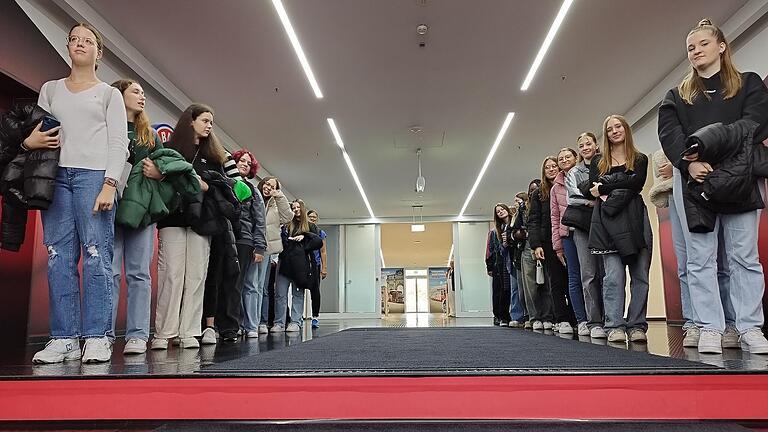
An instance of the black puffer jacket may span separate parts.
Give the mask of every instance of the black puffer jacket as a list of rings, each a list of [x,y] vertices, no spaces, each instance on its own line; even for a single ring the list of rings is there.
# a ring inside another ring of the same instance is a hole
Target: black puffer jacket
[[[320,232],[314,224],[310,224],[310,232],[303,233],[303,240],[299,242],[288,239],[289,235],[284,227],[281,231],[283,250],[279,255],[279,274],[291,279],[298,287],[307,289],[311,287],[314,282],[316,272],[318,271],[314,258],[313,251],[318,250],[322,248],[323,241],[316,232]]]
[[[225,255],[225,275],[237,274],[240,270],[239,260],[237,254],[235,233],[240,233],[240,216],[241,206],[232,188],[235,180],[225,177],[220,171],[208,170],[201,173],[201,178],[208,184],[209,188],[205,193],[202,205],[202,211],[199,219],[192,223],[191,228],[198,234],[204,236],[214,236],[221,237],[215,240],[220,241]]]
[[[528,238],[531,249],[534,250],[539,247],[546,248],[552,248],[552,229],[550,200],[541,201],[541,190],[536,190],[531,195],[529,199],[530,205],[530,212],[528,216]]]
[[[762,144],[753,144],[753,134],[758,124],[749,120],[740,120],[728,125],[716,123],[703,127],[687,138],[687,146],[698,144],[699,160],[710,164],[714,170],[705,177],[703,184],[690,179],[684,191],[687,200],[693,201],[696,205],[686,205],[686,213],[691,232],[711,232],[714,228],[715,215],[710,213],[735,214],[762,208],[764,204],[753,171],[753,153]]]
[[[22,151],[21,145],[24,140],[48,113],[35,104],[23,104],[15,106],[0,118],[0,192],[3,196],[2,217],[0,232],[0,248],[17,252],[23,243],[28,209],[47,209],[53,199],[55,178],[57,173],[60,149],[47,150]]]

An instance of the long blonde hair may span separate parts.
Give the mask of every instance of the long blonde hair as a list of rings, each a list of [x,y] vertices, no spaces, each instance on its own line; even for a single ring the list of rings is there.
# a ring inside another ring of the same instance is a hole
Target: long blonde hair
[[[723,98],[728,99],[734,97],[742,87],[742,79],[741,74],[736,68],[732,60],[730,44],[727,41],[721,29],[713,24],[710,19],[702,19],[697,26],[689,32],[688,37],[697,32],[702,31],[707,31],[716,38],[718,44],[722,43],[725,44],[725,51],[720,55],[721,68],[720,75],[723,86]],[[694,100],[699,96],[703,95],[709,99],[710,98],[705,91],[706,89],[702,79],[692,65],[690,70],[678,88],[681,97],[687,104],[692,105]]]
[[[613,119],[618,120],[623,126],[625,133],[625,137],[624,141],[626,161],[625,163],[626,171],[633,171],[635,159],[638,153],[635,147],[631,129],[625,118],[620,115],[614,114],[607,117],[603,124],[603,142],[601,150],[602,157],[598,164],[599,175],[603,175],[610,171],[612,158],[611,149],[611,143],[607,131],[608,122]]]
[[[136,133],[136,141],[139,146],[146,147],[151,150],[155,147],[155,136],[148,117],[145,111],[142,111],[135,116],[134,125]],[[121,79],[112,83],[111,86],[118,89],[123,96],[125,95],[125,91],[133,84],[140,84],[136,81],[131,79]]]

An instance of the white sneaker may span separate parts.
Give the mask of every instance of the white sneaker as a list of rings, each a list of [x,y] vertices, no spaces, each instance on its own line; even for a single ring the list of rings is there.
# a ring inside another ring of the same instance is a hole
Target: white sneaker
[[[702,354],[722,354],[722,336],[719,332],[712,330],[705,329],[700,331],[700,336],[698,346],[698,352]]]
[[[147,344],[144,340],[136,338],[130,338],[126,343],[122,354],[142,354],[146,352],[147,348]]]
[[[590,336],[590,330],[588,326],[587,327],[587,322],[580,322],[578,325],[578,335],[581,336]]]
[[[82,363],[91,363],[106,362],[110,360],[112,352],[112,345],[110,341],[107,337],[100,337],[96,338],[86,338],[82,358]]]
[[[560,323],[554,323],[552,326],[552,328],[553,332],[558,333],[559,331]]]
[[[590,331],[590,337],[596,339],[602,339],[607,338],[607,334],[602,326],[594,326]]]
[[[271,333],[280,333],[285,332],[285,329],[283,325],[281,324],[276,324],[272,326],[272,328],[268,331]]]
[[[546,321],[544,322],[543,323],[543,329],[546,330],[551,330],[553,329],[553,325],[551,322],[547,321]]]
[[[768,341],[759,328],[753,328],[748,330],[740,336],[741,347],[743,351],[747,351],[753,354],[768,354]]]
[[[543,330],[544,327],[542,322],[537,320],[532,323],[532,329],[535,330]]]
[[[573,328],[569,322],[560,322],[558,326],[558,333],[567,335],[569,334],[573,334]]]
[[[513,320],[508,323],[508,327],[513,328],[521,328],[522,326],[522,325],[519,321]]]
[[[200,347],[200,344],[198,340],[194,337],[190,337],[186,338],[181,338],[179,344],[180,348],[185,349],[195,349]]]
[[[612,330],[608,333],[608,342],[626,342],[626,338],[627,336],[625,330],[621,328],[617,328]]]
[[[154,337],[150,345],[150,349],[153,350],[167,350],[169,344],[168,339],[164,338],[160,338]]]
[[[215,330],[211,327],[206,327],[202,333],[201,341],[200,342],[204,345],[213,345],[217,343],[217,339]]]
[[[256,330],[251,330],[247,332],[246,337],[249,338],[258,338],[259,336],[259,332]]]
[[[646,332],[642,329],[636,328],[629,331],[629,341],[642,343],[647,342],[647,337]]]
[[[739,349],[741,348],[739,332],[733,325],[727,325],[724,332],[722,336],[722,348],[728,348]]]
[[[697,348],[699,343],[700,335],[700,330],[697,326],[693,326],[686,329],[685,330],[683,342],[683,347],[690,348]]]
[[[266,324],[260,324],[258,327],[258,333],[261,334],[265,334],[269,333],[269,330]]]
[[[78,339],[51,339],[46,345],[43,350],[38,351],[33,357],[32,362],[36,364],[43,364],[60,363],[66,360],[79,360],[81,357],[79,341]]]
[[[289,323],[285,330],[285,332],[297,332],[301,331],[301,327],[296,323],[294,322],[290,322],[292,323]]]

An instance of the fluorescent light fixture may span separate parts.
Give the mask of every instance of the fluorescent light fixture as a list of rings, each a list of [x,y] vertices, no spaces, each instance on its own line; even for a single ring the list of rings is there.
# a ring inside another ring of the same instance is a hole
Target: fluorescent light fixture
[[[369,213],[371,218],[375,220],[375,216],[372,209],[355,169],[349,156],[345,150],[342,150],[343,156],[345,161],[357,187],[362,198]]]
[[[375,220],[375,216],[372,210],[371,206],[360,181],[356,171],[349,156],[346,151],[339,132],[336,126],[334,119],[330,118],[326,119],[336,142],[341,151],[344,159],[362,198],[369,213],[371,218]]]
[[[521,91],[526,91],[529,87],[550,46],[569,9],[574,1],[572,0],[564,0],[562,5],[536,57],[533,62],[529,71],[521,87]]]
[[[515,114],[514,112],[508,113],[495,141],[481,169],[476,180],[469,193],[459,213],[459,218],[462,217],[477,188],[485,173],[493,157],[506,133],[507,130]]]
[[[386,265],[383,252],[381,248],[379,252],[380,252],[381,264],[382,268],[386,268]]]
[[[272,0],[273,4],[291,43],[300,63],[307,78],[317,99],[323,98],[323,95],[316,80],[308,61],[284,7],[281,0]]]
[[[424,232],[425,230],[425,225],[423,224],[412,224],[411,227],[411,232]]]
[[[326,118],[328,123],[335,140],[337,145],[343,150],[344,148],[344,144],[336,126],[334,119],[330,118]]]

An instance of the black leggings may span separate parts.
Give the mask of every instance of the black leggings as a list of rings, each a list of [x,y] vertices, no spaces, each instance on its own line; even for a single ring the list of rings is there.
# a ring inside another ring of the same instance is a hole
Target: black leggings
[[[312,311],[312,317],[315,318],[319,317],[321,301],[321,295],[320,291],[321,277],[318,269],[316,272],[315,278],[312,285],[309,289],[311,295]]]

